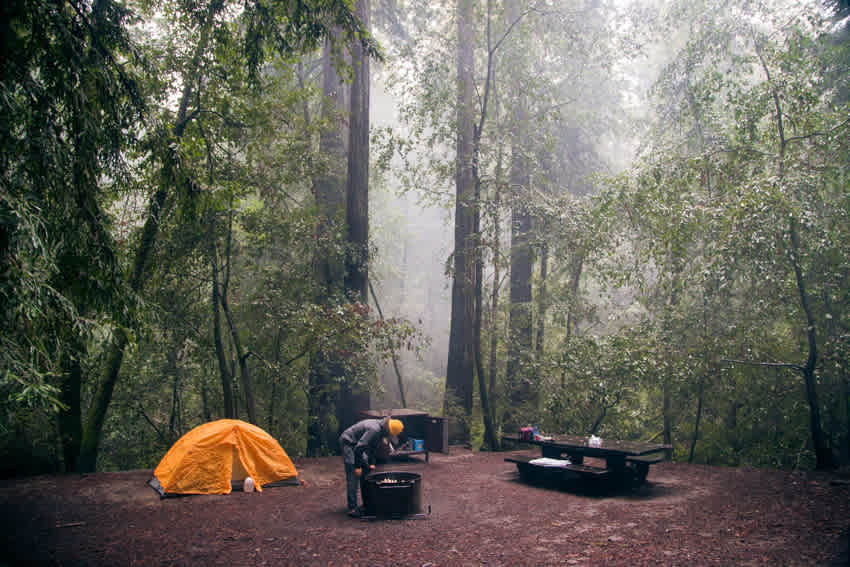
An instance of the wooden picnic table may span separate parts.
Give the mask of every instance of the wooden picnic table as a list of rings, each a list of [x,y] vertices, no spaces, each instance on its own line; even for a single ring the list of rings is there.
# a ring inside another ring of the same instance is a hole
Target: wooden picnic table
[[[541,458],[553,460],[543,465],[536,464],[537,459],[523,456],[513,456],[504,460],[516,463],[522,475],[527,476],[539,466],[547,469],[560,470],[583,477],[600,479],[610,477],[638,486],[646,480],[650,465],[664,460],[664,452],[672,447],[664,444],[601,439],[598,446],[592,445],[587,437],[564,435],[556,435],[549,439],[528,440],[515,436],[503,436],[503,441],[541,446]],[[584,457],[605,459],[606,467],[588,466],[584,464]],[[559,465],[556,461],[570,461]]]

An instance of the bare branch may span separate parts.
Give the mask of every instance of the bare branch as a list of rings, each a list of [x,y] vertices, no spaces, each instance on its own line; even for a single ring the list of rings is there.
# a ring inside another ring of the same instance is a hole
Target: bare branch
[[[819,131],[815,131],[805,135],[795,136],[787,138],[786,142],[800,141],[816,137],[829,135],[833,133],[850,124],[850,117],[848,119],[828,130],[823,132]]]
[[[171,443],[168,437],[159,429],[151,418],[145,412],[141,402],[138,402],[137,407],[138,412],[152,428],[162,443],[167,444]]]
[[[493,55],[496,51],[512,32],[513,28],[533,10],[533,8],[529,8],[522,13],[509,25],[507,29],[503,35],[489,50],[489,55]]]

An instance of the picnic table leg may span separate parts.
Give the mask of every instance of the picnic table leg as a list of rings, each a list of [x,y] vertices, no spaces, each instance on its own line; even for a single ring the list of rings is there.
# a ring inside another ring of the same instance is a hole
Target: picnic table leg
[[[619,471],[619,477],[624,484],[636,489],[643,485],[646,481],[649,469],[649,463],[639,462],[631,462],[629,463],[623,462],[622,467]]]
[[[649,467],[649,463],[635,463],[634,465],[636,486],[639,486],[645,482],[648,475]]]
[[[530,466],[527,464],[517,463],[518,471],[521,481],[526,482],[531,482],[532,478]]]
[[[633,487],[637,486],[636,481],[636,475],[633,469],[627,465],[626,461],[624,456],[609,456],[606,460],[607,467],[613,471],[614,476],[618,482],[624,485]]]

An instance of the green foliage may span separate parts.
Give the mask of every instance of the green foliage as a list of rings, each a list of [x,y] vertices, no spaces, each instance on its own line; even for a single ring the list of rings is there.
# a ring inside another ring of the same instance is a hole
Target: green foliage
[[[318,253],[347,254],[341,227],[317,238],[313,180],[334,165],[318,152],[319,135],[344,117],[319,120],[322,98],[310,72],[323,39],[332,35],[336,61],[354,40],[377,56],[375,40],[360,27],[347,0],[228,3],[51,3],[19,0],[3,3],[0,31],[0,434],[5,474],[59,470],[76,440],[56,437],[56,416],[81,421],[100,386],[96,378],[115,338],[127,331],[129,340],[101,439],[99,469],[152,467],[175,440],[194,426],[227,413],[213,327],[213,268],[229,312],[219,320],[221,355],[234,391],[237,416],[246,417],[246,386],[253,386],[258,420],[293,455],[305,454],[311,396],[310,365],[325,360],[340,366],[326,389],[357,385],[378,394],[377,373],[394,356],[411,361],[425,342],[416,326],[401,318],[382,318],[345,297],[324,297],[313,268]],[[818,464],[802,372],[810,363],[827,449],[850,460],[848,401],[850,346],[850,222],[847,41],[838,41],[815,8],[780,5],[767,10],[747,3],[711,1],[668,5],[664,38],[679,48],[650,90],[656,113],[632,169],[603,180],[599,152],[623,105],[608,104],[607,88],[624,70],[614,60],[604,7],[596,2],[569,9],[549,3],[490,3],[490,44],[482,4],[475,16],[477,69],[491,56],[495,75],[478,156],[485,260],[507,266],[506,220],[512,207],[534,218],[533,247],[549,254],[548,275],[535,281],[532,324],[545,323],[545,333],[523,357],[522,377],[539,390],[541,405],[522,410],[546,431],[641,439],[671,438],[677,458],[734,465],[809,467]],[[389,46],[404,129],[384,132],[379,166],[405,191],[419,190],[446,208],[455,172],[455,42],[450,3],[415,1],[408,6],[409,41]],[[504,411],[509,300],[501,287],[500,304],[485,315],[482,343],[495,350],[491,399]],[[408,397],[442,409],[443,377],[407,367]],[[511,151],[528,161],[529,194],[506,190]],[[455,399],[446,401],[447,415],[481,441],[480,407],[468,414]],[[152,212],[157,230],[149,257],[138,256]],[[523,129],[535,133],[521,149],[512,136]],[[502,284],[485,271],[484,296]],[[164,195],[162,209],[145,209],[155,195]],[[397,267],[377,264],[388,281]],[[516,124],[520,103],[528,122]],[[328,430],[337,426],[328,407]]]
[[[603,418],[618,425],[617,435],[623,435],[628,426],[630,409],[637,409],[641,384],[647,384],[651,371],[649,367],[654,361],[647,353],[639,351],[639,338],[612,336],[601,339],[585,337],[572,339],[561,353],[559,359],[545,365],[555,371],[549,377],[549,387],[552,393],[547,403],[548,421],[541,424],[551,431],[569,431],[578,434],[599,433]],[[607,431],[607,424],[600,431]]]
[[[0,394],[5,404],[59,408],[63,406],[57,391],[62,358],[83,356],[74,337],[86,337],[107,318],[123,290],[110,221],[105,209],[128,170],[122,153],[133,145],[134,129],[143,107],[133,67],[137,54],[125,31],[131,14],[112,2],[64,4],[18,1],[3,4],[3,57],[0,80],[0,147],[4,148],[0,164],[0,318],[2,322],[0,353]]]
[[[763,35],[751,13],[732,11],[736,16],[699,27],[657,84],[661,120],[642,163],[626,181],[613,187],[608,201],[620,210],[622,238],[634,242],[634,264],[616,263],[602,272],[613,283],[627,282],[638,287],[637,297],[659,330],[655,359],[661,371],[657,379],[673,397],[668,413],[678,454],[684,457],[695,433],[695,404],[702,402],[701,427],[694,458],[719,462],[782,466],[810,466],[814,448],[807,444],[808,413],[799,374],[808,353],[806,316],[816,321],[819,353],[836,344],[837,327],[826,322],[848,316],[835,314],[843,297],[846,233],[833,230],[846,216],[846,188],[837,191],[836,183],[845,183],[847,111],[830,102],[837,84],[824,80],[823,65],[838,65],[815,15],[810,13],[795,26]],[[817,363],[818,387],[832,406],[846,369]],[[831,410],[831,450],[836,451],[847,432],[846,418]]]
[[[228,269],[241,270],[247,258],[262,256],[264,234],[256,232],[243,240],[256,246],[246,254],[225,244],[227,222],[240,206],[259,196],[285,210],[286,188],[303,197],[308,186],[314,129],[303,109],[312,102],[310,89],[295,88],[294,54],[317,48],[327,36],[339,48],[357,40],[371,55],[378,55],[376,43],[361,27],[347,1],[300,1],[271,3],[140,3],[127,6],[110,2],[56,4],[28,0],[3,4],[2,96],[0,100],[0,180],[0,308],[3,322],[0,361],[1,426],[15,430],[26,407],[47,409],[46,417],[60,411],[66,455],[81,443],[74,430],[100,386],[95,378],[117,330],[130,332],[128,384],[118,389],[120,403],[110,412],[102,466],[123,467],[138,459],[147,465],[152,453],[196,421],[216,414],[215,378],[199,370],[208,366],[209,267],[210,236],[228,256]],[[286,228],[298,227],[300,269],[291,273],[296,305],[303,304],[305,274],[309,274],[309,217],[296,214]],[[282,381],[275,399],[288,408],[303,406],[303,396],[287,393],[291,384]],[[232,282],[231,289],[249,296],[255,279],[251,276]],[[238,317],[265,312],[263,304],[246,302]],[[187,367],[156,363],[179,351]],[[81,384],[68,379],[67,368],[82,367]],[[106,409],[114,382],[107,381],[106,395],[96,400]],[[100,438],[99,424],[91,422],[87,435]],[[144,23],[134,19],[133,8],[149,17]],[[297,417],[280,425],[288,434]],[[251,218],[236,219],[251,230]],[[142,210],[154,194],[153,209]],[[230,300],[240,311],[243,307],[231,294]],[[153,345],[170,345],[163,353]]]
[[[737,465],[809,467],[817,463],[810,417],[813,407],[820,410],[828,451],[848,459],[847,367],[840,358],[846,349],[847,263],[847,109],[837,96],[846,90],[847,46],[834,42],[816,12],[802,8],[788,25],[787,5],[765,12],[743,4],[711,3],[673,5],[667,33],[682,46],[651,89],[657,106],[651,133],[643,143],[641,157],[629,172],[600,182],[601,192],[586,201],[561,199],[537,210],[551,253],[546,287],[546,356],[534,364],[533,372],[542,377],[544,409],[539,420],[547,430],[646,439],[670,436],[676,458]],[[803,370],[815,354],[816,400],[803,388]],[[815,351],[809,325],[814,324]]]

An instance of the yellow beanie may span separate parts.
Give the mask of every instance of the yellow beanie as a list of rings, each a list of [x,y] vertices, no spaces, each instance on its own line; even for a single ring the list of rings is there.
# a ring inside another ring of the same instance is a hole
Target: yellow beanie
[[[388,429],[391,435],[398,436],[402,432],[404,427],[402,422],[397,419],[390,419],[388,423]]]

